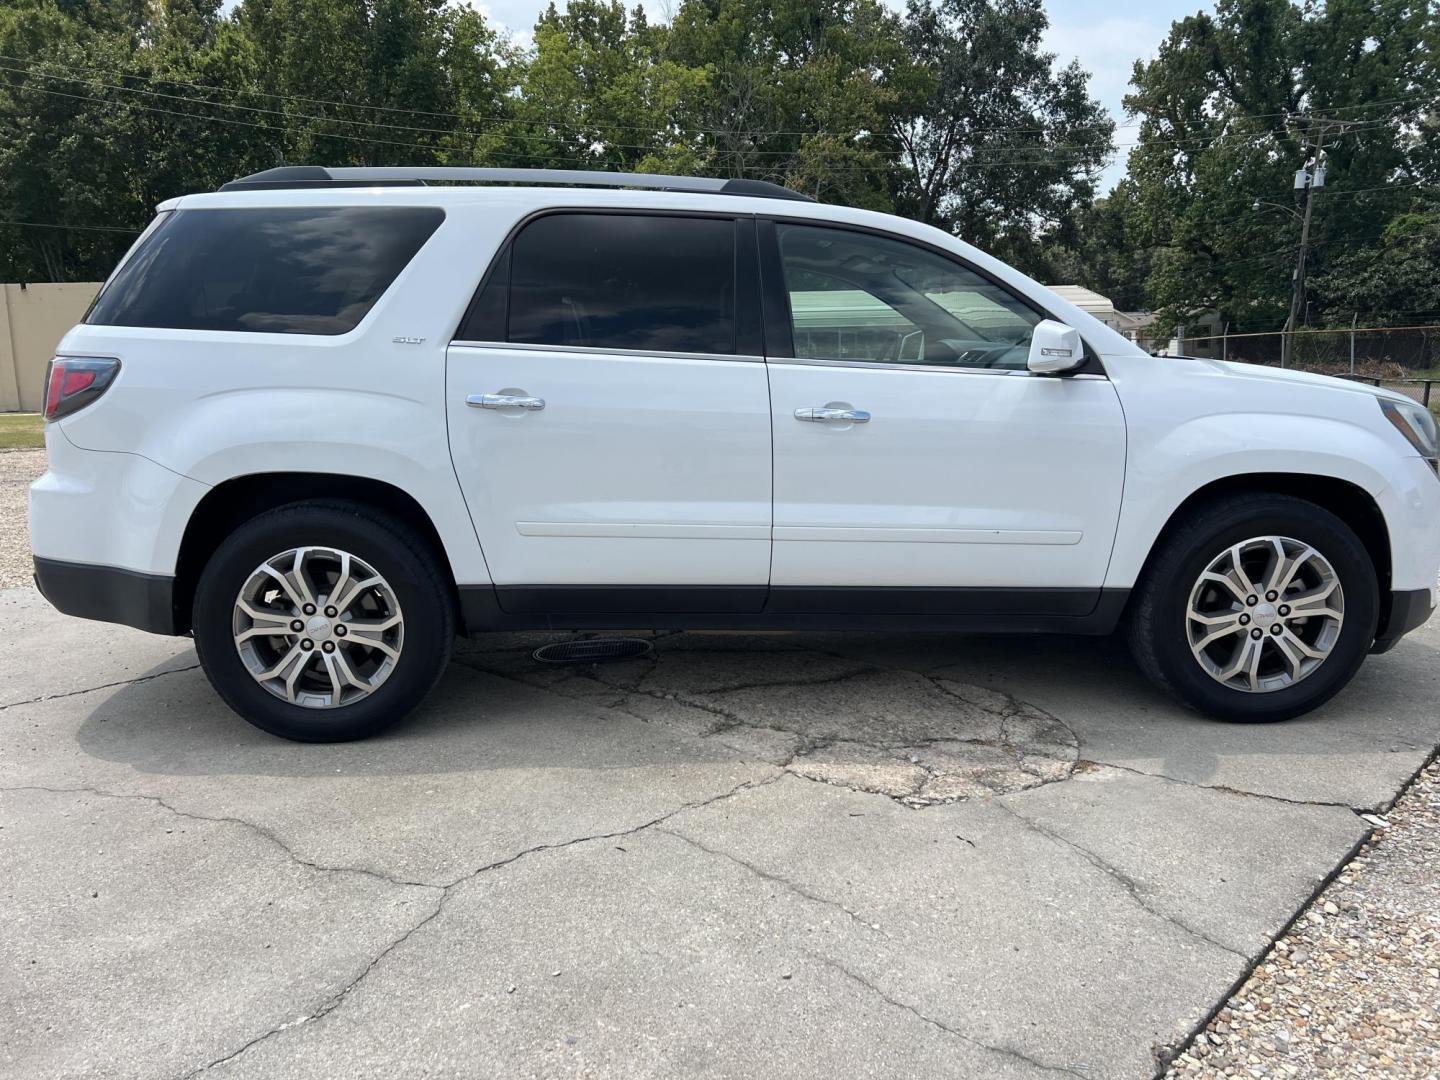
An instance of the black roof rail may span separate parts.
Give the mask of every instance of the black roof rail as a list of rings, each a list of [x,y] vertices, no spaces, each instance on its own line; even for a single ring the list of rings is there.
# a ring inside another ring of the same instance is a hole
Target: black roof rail
[[[723,194],[814,202],[810,197],[773,183],[757,180],[675,176],[656,174],[569,170],[449,167],[352,167],[284,166],[256,173],[224,184],[219,191],[270,190],[336,186],[417,185],[433,182],[635,188],[682,192]]]

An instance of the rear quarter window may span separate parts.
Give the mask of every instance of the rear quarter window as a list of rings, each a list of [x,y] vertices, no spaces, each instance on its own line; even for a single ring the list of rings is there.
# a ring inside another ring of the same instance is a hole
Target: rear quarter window
[[[124,263],[93,306],[86,322],[102,325],[243,332],[338,335],[355,328],[445,217],[439,208],[397,207],[258,208],[181,210],[170,214]]]

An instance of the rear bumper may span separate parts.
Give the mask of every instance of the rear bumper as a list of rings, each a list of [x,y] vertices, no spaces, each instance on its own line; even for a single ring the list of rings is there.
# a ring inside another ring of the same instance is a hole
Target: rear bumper
[[[71,562],[35,557],[35,584],[47,601],[64,614],[89,619],[126,625],[155,634],[174,635],[182,633],[174,604],[174,580],[172,576],[147,574],[122,568]]]
[[[1386,652],[1402,637],[1425,623],[1434,611],[1435,593],[1430,589],[1392,591],[1388,615],[1379,630],[1371,652],[1376,653]]]
[[[65,421],[46,425],[47,472],[29,488],[29,523],[32,553],[47,560],[87,566],[127,568],[143,575],[173,575],[184,532],[191,515],[209,487],[135,454],[84,450],[74,446],[63,432]]]

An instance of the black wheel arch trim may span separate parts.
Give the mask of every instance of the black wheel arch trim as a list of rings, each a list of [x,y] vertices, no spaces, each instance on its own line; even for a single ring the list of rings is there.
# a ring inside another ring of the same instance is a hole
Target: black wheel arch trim
[[[35,556],[34,561],[34,581],[42,596],[61,613],[81,618],[126,625],[155,634],[178,636],[189,631],[188,619],[176,608],[174,576],[152,574],[119,567],[71,562]]]
[[[1434,612],[1431,589],[1393,590],[1383,600],[1380,624],[1377,630],[1376,638],[1370,652],[1376,654],[1387,652],[1404,636],[1426,623]]]

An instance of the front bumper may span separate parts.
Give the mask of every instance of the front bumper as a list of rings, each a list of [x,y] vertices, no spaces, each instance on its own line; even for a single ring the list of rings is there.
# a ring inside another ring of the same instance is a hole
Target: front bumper
[[[82,618],[127,625],[155,634],[177,635],[182,624],[174,604],[174,577],[148,574],[121,568],[71,562],[35,557],[35,584],[46,600],[62,613]]]

